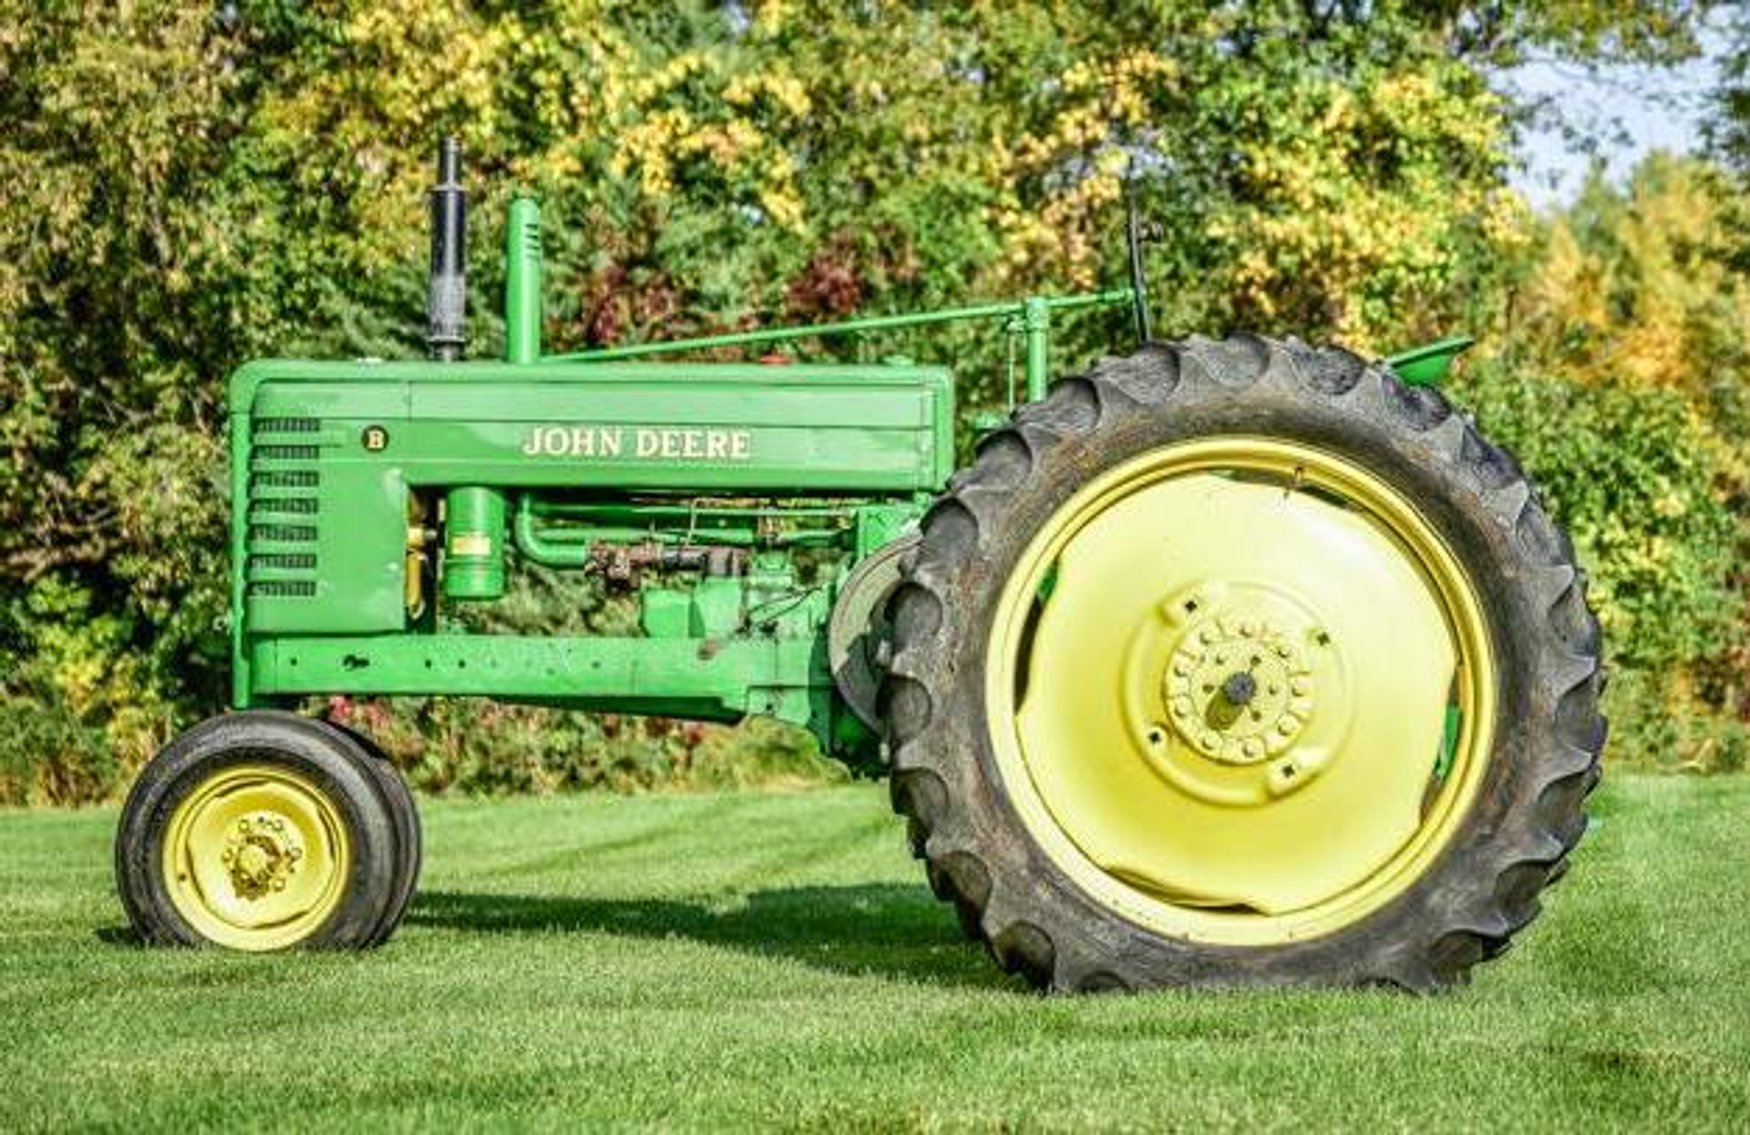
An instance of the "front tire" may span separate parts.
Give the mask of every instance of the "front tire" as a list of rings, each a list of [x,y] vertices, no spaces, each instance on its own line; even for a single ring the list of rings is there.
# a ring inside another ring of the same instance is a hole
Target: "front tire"
[[[343,733],[368,754],[367,767],[377,780],[384,794],[396,832],[397,854],[391,900],[378,927],[366,944],[373,947],[385,943],[397,930],[415,893],[423,862],[423,830],[416,802],[403,775],[383,748],[371,736],[349,726],[327,721],[328,726]]]
[[[893,756],[892,793],[935,888],[1008,969],[1056,991],[1198,984],[1389,984],[1422,991],[1457,984],[1528,922],[1586,826],[1581,803],[1596,781],[1601,747],[1599,635],[1568,540],[1546,515],[1521,471],[1439,396],[1343,352],[1242,337],[1155,345],[1064,383],[989,439],[923,522],[921,546],[892,602],[894,653],[881,698]]]
[[[322,722],[277,712],[251,711],[212,718],[177,738],[143,768],[124,805],[115,843],[117,884],[128,918],[143,940],[154,945],[215,945],[249,952],[297,948],[364,948],[384,940],[399,917],[407,849],[388,789],[363,746],[345,733]]]

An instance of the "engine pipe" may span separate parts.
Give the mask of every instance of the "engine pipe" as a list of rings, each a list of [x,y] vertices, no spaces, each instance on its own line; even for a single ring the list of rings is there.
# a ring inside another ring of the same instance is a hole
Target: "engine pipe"
[[[519,364],[535,363],[540,360],[542,323],[542,259],[539,204],[531,197],[519,194],[510,205],[506,239],[506,291],[505,295],[506,361]]]
[[[439,146],[438,183],[431,191],[431,258],[428,285],[428,344],[434,360],[446,363],[460,361],[465,347],[467,235],[466,193],[461,183],[461,152],[458,140],[447,136]],[[500,598],[505,591],[505,497],[500,490],[480,486],[456,486],[445,495],[442,588],[445,598],[456,600],[488,600]]]
[[[466,194],[461,184],[461,150],[456,137],[446,137],[440,147],[437,184],[430,193],[431,233],[431,254],[428,284],[428,345],[434,358],[445,363],[459,360],[466,343],[465,326],[467,245],[466,236]]]

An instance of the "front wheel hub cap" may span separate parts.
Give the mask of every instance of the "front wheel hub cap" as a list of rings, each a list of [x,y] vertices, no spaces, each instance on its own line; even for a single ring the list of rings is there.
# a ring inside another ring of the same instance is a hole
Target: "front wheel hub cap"
[[[1204,757],[1229,765],[1252,765],[1286,752],[1310,720],[1315,710],[1313,673],[1294,637],[1275,621],[1241,614],[1207,616],[1186,630],[1172,653],[1164,683],[1168,717],[1181,740]]]
[[[284,891],[295,873],[304,854],[301,841],[294,826],[289,825],[284,817],[274,813],[256,812],[236,820],[228,834],[222,860],[228,868],[232,886],[238,897],[251,901],[258,900],[271,893]]]
[[[350,833],[337,798],[328,787],[277,761],[265,759],[226,765],[201,776],[172,812],[163,835],[162,870],[166,890],[180,917],[202,938],[237,950],[273,950],[297,944],[316,934],[340,906],[346,894],[354,857]]]

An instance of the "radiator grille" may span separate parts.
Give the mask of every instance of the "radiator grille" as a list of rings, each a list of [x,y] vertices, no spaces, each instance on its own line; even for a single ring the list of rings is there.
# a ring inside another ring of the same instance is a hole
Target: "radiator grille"
[[[251,467],[248,482],[248,554],[245,566],[246,592],[251,596],[281,599],[307,599],[316,596],[320,514],[320,445],[310,443],[322,426],[316,418],[268,417],[252,421]]]

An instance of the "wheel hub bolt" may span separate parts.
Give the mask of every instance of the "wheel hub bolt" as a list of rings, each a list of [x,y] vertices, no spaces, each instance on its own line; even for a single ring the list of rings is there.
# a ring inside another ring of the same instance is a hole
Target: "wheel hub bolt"
[[[1237,671],[1227,677],[1222,686],[1223,697],[1233,706],[1244,706],[1250,703],[1257,694],[1257,681],[1249,671]]]

